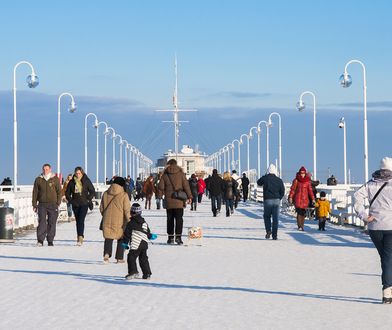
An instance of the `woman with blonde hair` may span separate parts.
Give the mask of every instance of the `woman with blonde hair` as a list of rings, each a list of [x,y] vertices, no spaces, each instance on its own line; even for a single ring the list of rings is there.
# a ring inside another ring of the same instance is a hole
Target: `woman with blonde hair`
[[[238,183],[231,177],[230,172],[224,172],[223,177],[224,184],[223,185],[223,198],[225,202],[226,210],[226,217],[229,217],[231,213],[232,214],[234,213],[233,202],[235,197],[237,193],[237,189]]]

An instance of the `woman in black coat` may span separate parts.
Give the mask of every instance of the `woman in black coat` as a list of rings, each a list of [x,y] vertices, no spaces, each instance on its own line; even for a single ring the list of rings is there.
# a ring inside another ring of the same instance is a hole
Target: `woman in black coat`
[[[84,234],[84,224],[88,209],[90,204],[92,206],[92,200],[95,195],[95,189],[91,181],[85,173],[81,167],[76,167],[74,173],[72,180],[68,184],[67,189],[65,194],[67,201],[72,204],[72,208],[75,216],[76,221],[77,237],[77,245],[80,246],[83,244]]]
[[[189,184],[192,195],[191,211],[196,210],[198,198],[198,182],[195,174],[192,174],[190,179],[189,180]]]
[[[234,212],[234,207],[233,209],[234,204],[233,202],[235,197],[237,194],[237,189],[238,183],[231,177],[230,172],[225,172],[223,176],[223,182],[224,180],[223,189],[223,199],[225,200],[226,210],[226,217],[229,217],[231,213],[232,215]]]

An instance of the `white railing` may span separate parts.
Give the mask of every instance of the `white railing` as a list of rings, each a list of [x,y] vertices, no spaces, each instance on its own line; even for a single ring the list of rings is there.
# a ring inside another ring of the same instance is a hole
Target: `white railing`
[[[354,210],[354,203],[353,196],[355,192],[361,185],[342,185],[330,186],[322,184],[317,186],[318,194],[321,190],[326,192],[326,197],[330,202],[332,211],[330,215],[331,220],[329,221],[342,225],[347,224],[360,227],[364,227],[365,223],[357,217]],[[250,191],[250,198],[258,202],[263,202],[263,188],[252,184]],[[285,196],[282,202],[287,204],[288,195],[291,187],[291,183],[285,183]]]
[[[17,194],[12,191],[4,191],[4,187],[6,190],[7,188],[12,190],[12,186],[0,186],[0,201],[6,207],[10,207],[14,209],[14,229],[22,228],[32,226],[36,227],[38,225],[38,221],[37,214],[33,211],[32,204],[32,195],[33,185],[26,185],[24,186],[18,186],[18,190]],[[102,193],[107,190],[109,186],[102,184],[97,185],[99,186],[94,185],[99,196],[96,200],[99,204],[101,197]],[[59,220],[63,220],[68,218],[66,214],[66,204],[62,203],[59,208]]]

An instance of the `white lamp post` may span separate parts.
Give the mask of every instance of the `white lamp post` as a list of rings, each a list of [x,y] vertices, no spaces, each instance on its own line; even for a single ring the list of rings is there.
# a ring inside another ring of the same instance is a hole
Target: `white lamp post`
[[[343,128],[343,132],[344,148],[344,184],[347,185],[347,170],[346,153],[346,123],[344,117],[342,117],[339,122],[338,126],[339,128]]]
[[[348,66],[352,63],[356,63],[361,65],[363,70],[363,89],[364,111],[364,164],[365,178],[365,182],[369,181],[368,180],[368,140],[367,117],[367,96],[366,73],[366,68],[363,62],[356,60],[350,60],[345,66],[344,73],[341,75],[339,80],[342,87],[346,88],[350,87],[352,83],[352,77],[348,74],[347,70]]]
[[[127,140],[123,140],[122,143],[123,145],[125,142],[125,175],[127,178],[128,174],[128,142]]]
[[[116,174],[115,163],[116,165],[115,154],[115,138],[116,134],[115,130],[111,127],[108,127],[108,132],[111,131],[112,133],[112,166],[112,176],[113,178]]]
[[[71,98],[71,102],[68,110],[69,110],[70,113],[74,113],[76,110],[76,106],[73,95],[69,93],[66,92],[59,95],[58,100],[58,125],[57,146],[57,172],[59,177],[60,177],[61,169],[60,157],[61,151],[60,152],[61,146],[60,134],[61,132],[61,118],[60,113],[61,103],[61,99],[62,97],[67,95]]]
[[[120,144],[119,153],[119,159],[118,166],[119,164],[118,172],[119,176],[122,176],[122,139],[121,135],[117,134],[116,134],[114,138],[114,140],[117,138],[119,138],[119,146]]]
[[[240,149],[241,141],[237,139],[234,139],[232,142],[233,146],[233,150],[234,150],[235,142],[239,143],[238,144],[238,172],[241,173],[241,165],[240,158],[241,160],[240,153]],[[233,154],[233,162],[234,160],[234,152]],[[234,167],[235,169],[235,166]]]
[[[262,120],[258,123],[257,127],[258,141],[258,174],[260,178],[261,176],[261,161],[260,142],[261,129],[260,125],[263,124],[266,126],[266,169],[268,168],[269,164],[269,124],[267,121],[263,120]]]
[[[300,96],[299,100],[296,105],[298,110],[301,112],[305,110],[305,104],[302,99],[304,95],[308,94],[312,96],[313,98],[313,170],[314,180],[318,179],[317,178],[317,155],[316,134],[316,97],[314,93],[309,91],[304,91]]]
[[[231,171],[231,167],[230,154],[230,150],[231,148],[233,154],[233,147],[232,143],[230,143],[226,145],[228,154],[227,158],[228,170],[230,173]]]
[[[247,166],[248,176],[249,174],[249,139],[250,139],[249,135],[245,134],[242,134],[240,137],[240,141],[242,145],[243,143],[242,137],[245,136],[247,139]]]
[[[17,118],[16,97],[16,70],[20,65],[25,64],[29,66],[31,70],[31,74],[27,77],[26,81],[29,88],[35,88],[39,83],[39,79],[35,72],[34,68],[33,68],[32,64],[26,61],[20,61],[14,66],[13,75],[13,107],[14,117],[13,121],[14,131],[14,180],[13,188],[14,186],[14,192],[18,191],[17,190],[18,170],[18,149],[17,136],[18,138],[17,129]]]
[[[249,133],[249,139],[252,139],[253,138],[253,134],[252,132],[254,129],[257,133],[258,129],[258,128],[254,126],[255,127],[251,127]],[[250,170],[248,167],[248,175],[249,177],[249,172]],[[250,153],[250,151],[247,152]],[[248,147],[249,149],[249,146]]]
[[[99,159],[99,139],[98,130],[99,122],[97,116],[93,113],[88,113],[85,117],[85,170],[87,174],[88,172],[88,152],[87,133],[87,121],[88,117],[92,116],[95,118],[95,122],[93,126],[97,131],[96,134],[96,144],[97,148],[96,153],[96,183],[98,186],[99,167],[99,163],[98,165]]]
[[[98,128],[99,130],[99,125],[103,125],[105,126],[104,137],[104,180],[104,184],[106,184],[107,172],[107,137],[109,133],[108,126],[108,125],[106,122],[102,121],[98,123]]]
[[[278,117],[279,125],[279,142],[278,140],[279,147],[278,145],[279,153],[279,177],[282,178],[282,136],[281,138],[282,133],[281,122],[281,118],[280,114],[276,112],[272,112],[269,116],[269,123],[268,127],[272,127],[272,116],[274,116],[274,115]]]

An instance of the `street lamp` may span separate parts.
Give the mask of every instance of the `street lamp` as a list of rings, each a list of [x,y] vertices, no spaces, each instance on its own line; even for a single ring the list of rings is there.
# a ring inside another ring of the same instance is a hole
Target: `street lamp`
[[[228,166],[228,171],[231,172],[231,168],[230,155],[230,147],[232,151],[232,156],[233,154],[233,149],[234,147],[232,143],[230,143],[226,145],[228,154],[227,162]]]
[[[98,175],[99,177],[99,163],[98,165],[99,159],[99,139],[98,130],[99,122],[97,116],[93,113],[88,113],[85,117],[85,170],[87,174],[88,172],[88,153],[87,132],[87,121],[88,117],[92,116],[96,119],[95,120],[93,127],[97,130],[96,133],[96,148],[97,146],[96,153],[96,184],[98,185],[99,180]]]
[[[316,165],[317,157],[316,136],[316,98],[314,93],[309,91],[304,91],[300,96],[299,100],[296,105],[297,109],[301,112],[305,110],[305,104],[302,99],[304,95],[308,94],[312,96],[313,98],[313,170],[314,180],[318,179],[317,178],[317,163]]]
[[[117,134],[116,134],[114,138],[114,143],[117,136],[119,139],[119,146],[120,144],[119,153],[119,159],[118,166],[119,164],[118,172],[119,176],[122,176],[122,140],[123,142],[121,135]]]
[[[252,139],[253,138],[253,134],[252,131],[255,130],[257,134],[258,128],[255,126],[254,126],[250,128],[249,135],[249,139]],[[249,163],[248,165],[248,176],[249,174]],[[250,152],[248,149],[248,153],[250,154]],[[249,149],[249,144],[248,147]]]
[[[269,163],[269,126],[270,126],[268,122],[264,120],[262,120],[258,123],[257,127],[258,141],[258,174],[260,178],[261,176],[261,161],[260,142],[261,129],[260,125],[263,124],[265,125],[266,129],[266,169],[268,169]]]
[[[116,162],[115,157],[115,138],[116,134],[115,130],[111,127],[108,127],[107,132],[111,131],[112,133],[112,167],[112,176],[113,178],[116,174],[115,166]]]
[[[16,96],[16,70],[20,65],[25,64],[29,66],[31,70],[31,74],[27,76],[26,82],[29,88],[33,88],[37,87],[39,83],[39,79],[35,72],[34,68],[33,68],[32,64],[26,61],[20,61],[14,66],[13,75],[13,107],[14,117],[13,121],[14,125],[14,192],[18,191],[17,190],[18,168],[18,160],[17,156],[18,152],[17,133],[17,119]]]
[[[346,88],[350,87],[352,83],[352,77],[348,74],[347,70],[348,66],[352,63],[357,63],[361,65],[363,70],[363,91],[364,97],[363,95],[364,105],[364,164],[365,178],[365,182],[369,181],[368,180],[368,140],[367,117],[367,99],[366,70],[365,66],[361,61],[357,60],[350,60],[345,66],[344,73],[340,76],[339,81],[342,87]]]
[[[57,173],[60,179],[61,168],[60,163],[60,154],[61,142],[60,138],[61,126],[61,118],[60,114],[61,102],[61,98],[64,96],[68,96],[71,98],[71,102],[69,107],[68,110],[71,114],[75,112],[77,108],[74,99],[73,95],[67,92],[60,94],[58,98],[58,125],[57,146]]]
[[[240,141],[242,145],[243,143],[242,137],[245,136],[247,139],[247,166],[248,176],[249,174],[249,144],[250,136],[246,134],[242,134],[240,137]]]
[[[122,140],[122,144],[126,143],[125,144],[125,175],[127,178],[128,174],[128,148],[129,148],[128,146],[129,144],[127,140]]]
[[[105,126],[104,137],[104,180],[104,184],[106,184],[107,172],[107,136],[110,134],[108,129],[108,125],[106,122],[102,121],[101,120],[98,124],[98,128],[99,130],[99,125],[103,125]]]
[[[241,169],[240,154],[240,147],[241,141],[237,139],[235,139],[232,141],[233,147],[233,162],[234,160],[234,152],[235,142],[239,143],[238,144],[238,169],[239,173],[241,173]],[[235,169],[235,166],[234,167]]]
[[[344,146],[344,183],[346,186],[347,182],[347,171],[346,154],[346,124],[345,119],[346,118],[342,117],[339,122],[338,126],[339,128],[343,128]]]
[[[281,179],[283,175],[282,172],[282,139],[281,135],[282,131],[281,124],[281,118],[280,114],[276,112],[272,112],[269,116],[269,127],[272,127],[272,116],[274,116],[274,115],[278,117],[279,125],[279,142],[278,140],[279,147],[278,145],[279,153],[279,169],[278,174],[279,172],[279,176]]]

